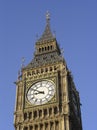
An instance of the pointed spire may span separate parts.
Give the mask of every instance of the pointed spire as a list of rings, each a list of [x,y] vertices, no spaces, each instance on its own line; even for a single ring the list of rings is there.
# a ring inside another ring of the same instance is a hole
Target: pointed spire
[[[42,43],[42,42],[50,40],[55,39],[55,38],[51,31],[50,26],[50,14],[47,10],[46,17],[46,26],[44,31],[42,35],[38,40],[37,43]]]

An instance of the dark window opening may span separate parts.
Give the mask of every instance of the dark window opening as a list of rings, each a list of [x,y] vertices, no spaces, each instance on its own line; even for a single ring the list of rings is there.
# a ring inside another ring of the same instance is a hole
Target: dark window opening
[[[41,73],[45,72],[43,71],[45,70],[41,69]]]
[[[44,48],[42,48],[42,51],[44,51]]]
[[[46,46],[45,48],[45,52],[47,50]]]
[[[38,130],[38,125],[35,125],[35,130]]]
[[[52,44],[51,46],[51,51],[52,49]]]
[[[48,45],[48,49],[49,51],[49,47]]]
[[[33,130],[33,126],[30,126],[30,130]]]
[[[34,111],[34,118],[37,118],[37,111]]]
[[[44,109],[44,116],[47,116],[47,109]]]
[[[39,52],[41,52],[41,48],[39,48]]]
[[[28,127],[24,127],[24,130],[28,130]]]
[[[52,71],[52,67],[50,67],[50,71]]]
[[[47,69],[46,67],[45,72],[48,72],[48,68]]]
[[[29,119],[33,118],[32,117],[32,112],[30,112],[29,115]]]
[[[39,110],[39,117],[42,117],[42,110]]]
[[[58,112],[58,108],[56,106],[54,109],[54,114],[57,114]]]
[[[27,113],[24,113],[24,120],[28,119],[27,118]]]
[[[49,115],[52,115],[52,108],[50,108],[49,111]]]

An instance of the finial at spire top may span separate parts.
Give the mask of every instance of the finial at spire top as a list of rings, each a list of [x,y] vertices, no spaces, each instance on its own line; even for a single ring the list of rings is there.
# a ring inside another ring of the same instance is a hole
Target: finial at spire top
[[[46,19],[47,23],[48,23],[50,19],[50,14],[48,10],[46,13]]]

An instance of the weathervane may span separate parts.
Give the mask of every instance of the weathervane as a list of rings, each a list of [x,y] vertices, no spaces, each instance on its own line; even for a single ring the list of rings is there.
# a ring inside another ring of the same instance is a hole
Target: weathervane
[[[47,23],[48,23],[50,19],[50,14],[48,10],[46,13],[46,19]]]

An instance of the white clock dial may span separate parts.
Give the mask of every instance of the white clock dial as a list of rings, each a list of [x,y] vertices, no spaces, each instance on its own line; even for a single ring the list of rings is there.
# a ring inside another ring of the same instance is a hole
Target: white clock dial
[[[44,80],[40,81],[36,83],[31,86],[27,93],[27,98],[30,103],[36,105],[44,104],[51,100],[55,93],[55,84],[52,82],[47,80]]]

